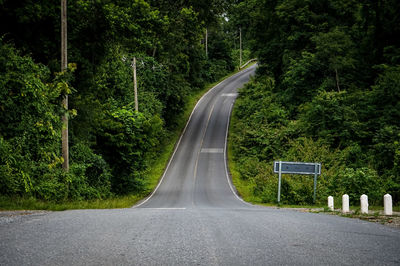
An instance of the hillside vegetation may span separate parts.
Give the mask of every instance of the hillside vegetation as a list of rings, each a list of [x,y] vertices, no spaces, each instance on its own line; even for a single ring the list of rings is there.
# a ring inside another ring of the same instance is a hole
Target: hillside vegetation
[[[25,0],[19,1],[5,0],[0,2],[0,196],[7,198],[30,198],[53,202],[104,199],[125,195],[147,195],[156,182],[148,177],[153,165],[161,167],[157,157],[163,153],[184,123],[183,112],[190,97],[204,89],[205,85],[213,82],[233,71],[238,63],[238,30],[221,17],[229,5],[223,1],[182,1],[124,0],[68,1],[68,70],[60,73],[60,2],[43,0],[35,1]],[[70,158],[70,169],[67,173],[61,167],[63,160],[61,154],[61,117],[67,111],[69,118]],[[137,57],[139,112],[135,112],[131,62],[133,57]],[[65,110],[61,104],[63,94],[69,94],[69,111]],[[208,28],[208,53],[205,52],[205,32]]]
[[[325,202],[328,194],[338,198],[345,193],[349,194],[352,204],[359,204],[359,196],[364,193],[368,195],[371,204],[381,204],[385,193],[391,193],[396,205],[400,199],[400,40],[400,2],[392,0],[362,1],[328,0],[318,1],[278,0],[244,0],[237,4],[236,19],[242,21],[243,29],[252,40],[252,48],[259,58],[259,67],[256,77],[242,89],[234,110],[230,139],[233,163],[244,193],[255,202],[276,202],[278,176],[272,172],[273,160],[316,162],[322,163],[322,174],[318,180],[317,198],[319,202]],[[281,202],[288,204],[312,204],[312,177],[293,175],[283,177]]]
[[[380,204],[385,193],[391,193],[396,205],[400,200],[400,40],[400,2],[395,0],[234,0],[169,1],[163,0],[110,0],[68,1],[68,69],[60,73],[60,3],[46,0],[2,0],[0,4],[0,201],[36,200],[59,203],[86,200],[114,199],[123,196],[137,200],[149,193],[156,183],[155,172],[161,172],[168,155],[184,123],[184,113],[189,103],[211,83],[232,72],[239,64],[239,31],[241,31],[244,49],[242,63],[251,56],[259,57],[257,75],[242,89],[234,111],[230,137],[233,170],[238,181],[252,200],[258,202],[275,202],[278,177],[272,173],[272,162],[276,160],[322,162],[322,174],[318,181],[318,201],[323,203],[328,195],[339,197],[346,192],[354,205],[362,193],[368,194],[371,204]],[[312,179],[308,176],[285,176],[282,185],[282,203],[307,204],[312,202]],[[70,171],[62,170],[61,142],[62,117],[67,112],[69,119]],[[131,60],[137,58],[139,112],[135,112]],[[61,105],[64,94],[69,94],[69,111]],[[206,51],[206,29],[208,34]]]

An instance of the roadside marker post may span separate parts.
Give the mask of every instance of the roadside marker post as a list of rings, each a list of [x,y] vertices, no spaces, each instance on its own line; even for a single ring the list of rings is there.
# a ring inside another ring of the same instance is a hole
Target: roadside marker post
[[[362,196],[361,194],[360,200],[361,210],[361,214],[368,214],[368,206],[369,208],[368,200],[368,196],[364,194]]]
[[[342,213],[348,213],[350,212],[349,203],[349,198],[348,194],[344,194],[342,197]]]
[[[328,196],[328,207],[330,211],[334,211],[334,200],[332,196]]]
[[[384,197],[384,215],[393,215],[392,206],[392,196],[389,194],[385,194]]]
[[[278,173],[278,195],[277,200],[279,205],[280,201],[281,193],[281,184],[282,174],[291,174],[310,175],[314,175],[314,184],[313,201],[315,204],[316,200],[317,177],[317,176],[321,174],[321,164],[319,163],[292,162],[291,162],[275,161],[274,164],[274,173]]]

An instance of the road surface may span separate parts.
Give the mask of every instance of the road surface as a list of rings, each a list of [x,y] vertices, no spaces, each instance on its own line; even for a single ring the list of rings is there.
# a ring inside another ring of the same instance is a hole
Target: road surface
[[[151,196],[131,209],[97,210],[78,210],[59,212],[45,212],[28,215],[0,218],[0,265],[400,265],[400,230],[359,220],[321,214],[304,213],[295,211],[253,206],[242,201],[235,193],[227,173],[226,162],[226,139],[229,117],[238,88],[243,86],[255,70],[251,67],[221,83],[203,97],[195,108],[160,184]]]

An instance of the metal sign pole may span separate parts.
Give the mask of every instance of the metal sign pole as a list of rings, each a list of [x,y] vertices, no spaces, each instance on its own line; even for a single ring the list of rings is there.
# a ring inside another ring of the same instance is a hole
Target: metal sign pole
[[[280,202],[281,186],[281,177],[282,163],[283,162],[279,161],[279,171],[278,186],[278,197],[277,199],[279,205]]]
[[[313,201],[314,205],[316,201],[316,194],[317,180],[318,168],[317,170],[318,164],[315,164],[314,175],[314,186]]]

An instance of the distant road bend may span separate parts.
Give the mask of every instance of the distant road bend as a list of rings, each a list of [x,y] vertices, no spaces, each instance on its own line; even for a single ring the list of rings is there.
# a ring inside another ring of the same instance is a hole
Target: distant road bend
[[[9,217],[0,217],[0,265],[400,265],[400,230],[359,220],[321,214],[315,214],[256,206],[245,203],[237,196],[229,178],[226,162],[226,138],[231,110],[239,88],[247,82],[255,70],[253,66],[227,79],[208,92],[196,106],[159,185],[152,195],[131,209],[97,210],[81,210],[39,213],[32,215]]]

